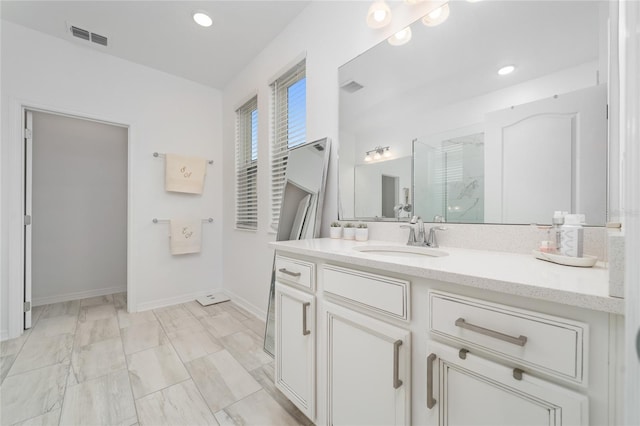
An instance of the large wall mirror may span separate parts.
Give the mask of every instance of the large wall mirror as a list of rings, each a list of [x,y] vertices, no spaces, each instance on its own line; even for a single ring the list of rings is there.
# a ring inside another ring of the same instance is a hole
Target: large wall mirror
[[[601,226],[606,223],[607,189],[607,134],[608,1],[495,1],[479,2],[449,1],[449,18],[438,26],[425,26],[421,19],[410,26],[412,37],[408,43],[398,46],[385,41],[340,67],[340,179],[341,219],[380,220],[405,220],[415,214],[429,222],[438,216],[448,222],[524,224],[549,223],[555,210],[586,214],[587,224]],[[497,71],[508,64],[515,67],[511,73]]]

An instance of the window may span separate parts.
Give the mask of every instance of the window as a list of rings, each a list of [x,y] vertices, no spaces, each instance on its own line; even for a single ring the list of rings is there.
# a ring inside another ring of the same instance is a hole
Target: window
[[[257,182],[258,134],[258,120],[257,95],[236,111],[236,229],[257,229],[257,205],[258,201],[257,192]]]
[[[284,189],[285,177],[289,149],[306,142],[306,92],[305,59],[275,81],[272,85],[272,95],[273,133],[271,159],[271,182],[272,188],[271,192],[272,228],[277,231],[280,211],[280,207]]]

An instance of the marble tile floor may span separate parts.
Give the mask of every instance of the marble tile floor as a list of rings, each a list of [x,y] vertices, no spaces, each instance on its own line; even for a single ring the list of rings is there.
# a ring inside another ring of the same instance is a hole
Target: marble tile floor
[[[262,351],[262,334],[264,323],[231,302],[203,307],[195,301],[140,313],[127,314],[125,293],[36,307],[32,314],[33,327],[18,338],[0,342],[0,425],[8,425],[243,425],[308,425],[312,424],[273,384],[273,360]]]

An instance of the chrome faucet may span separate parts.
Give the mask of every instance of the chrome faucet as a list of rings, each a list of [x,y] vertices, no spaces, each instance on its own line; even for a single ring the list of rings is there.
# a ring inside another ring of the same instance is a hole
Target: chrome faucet
[[[445,227],[441,226],[434,226],[429,229],[429,232],[428,237],[425,244],[430,247],[434,248],[438,248],[439,246],[437,240],[437,236],[436,231],[445,231],[446,229]]]
[[[411,225],[401,225],[400,228],[405,229],[409,229],[409,235],[407,243],[407,245],[413,246],[418,244],[417,243],[416,236],[414,227]]]
[[[426,242],[425,237],[425,230],[424,223],[420,217],[421,216],[414,215],[411,220],[410,223],[415,225],[416,223],[417,225],[417,229],[416,244],[414,245],[425,245]]]

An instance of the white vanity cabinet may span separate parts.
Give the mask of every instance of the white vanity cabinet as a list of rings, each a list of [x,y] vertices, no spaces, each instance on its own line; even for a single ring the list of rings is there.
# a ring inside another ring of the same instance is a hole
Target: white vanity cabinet
[[[327,425],[399,425],[410,424],[410,396],[411,382],[410,355],[411,349],[410,332],[327,301],[324,305],[323,313],[326,323],[326,342],[327,394]]]
[[[558,297],[539,298],[533,288],[530,296],[516,295],[499,275],[482,283],[491,289],[473,287],[476,282],[456,273],[443,274],[444,264],[440,259],[426,264],[438,267],[421,269],[401,260],[388,261],[349,256],[352,243],[317,239],[313,250],[301,242],[275,242],[278,255],[276,277],[276,386],[318,425],[555,425],[621,425],[621,394],[623,318],[611,298],[558,292]],[[538,264],[525,257],[517,259],[529,273],[537,271]],[[542,264],[542,270],[563,273],[567,270]],[[513,288],[530,291],[516,283]],[[541,273],[541,283],[549,276]],[[614,308],[601,308],[606,303]],[[454,248],[451,257],[458,255]]]
[[[316,308],[315,297],[312,293],[301,291],[302,288],[312,290],[314,286],[315,266],[310,263],[282,257],[278,257],[276,261],[275,306],[276,317],[275,338],[275,385],[282,392],[311,420],[315,419],[316,369]]]
[[[454,426],[485,425],[504,426],[545,425],[588,425],[588,410],[587,397],[563,387],[486,359],[471,352],[461,352],[453,347],[432,342],[429,346],[427,384],[427,406],[436,412],[437,424]]]
[[[588,425],[588,398],[584,395],[541,377],[540,373],[563,381],[581,383],[586,381],[584,357],[583,351],[588,340],[588,325],[578,322],[448,293],[429,291],[429,328],[432,338],[452,341],[451,345],[429,340],[427,350],[427,408],[437,411],[438,425],[468,425],[472,424],[495,425]]]

